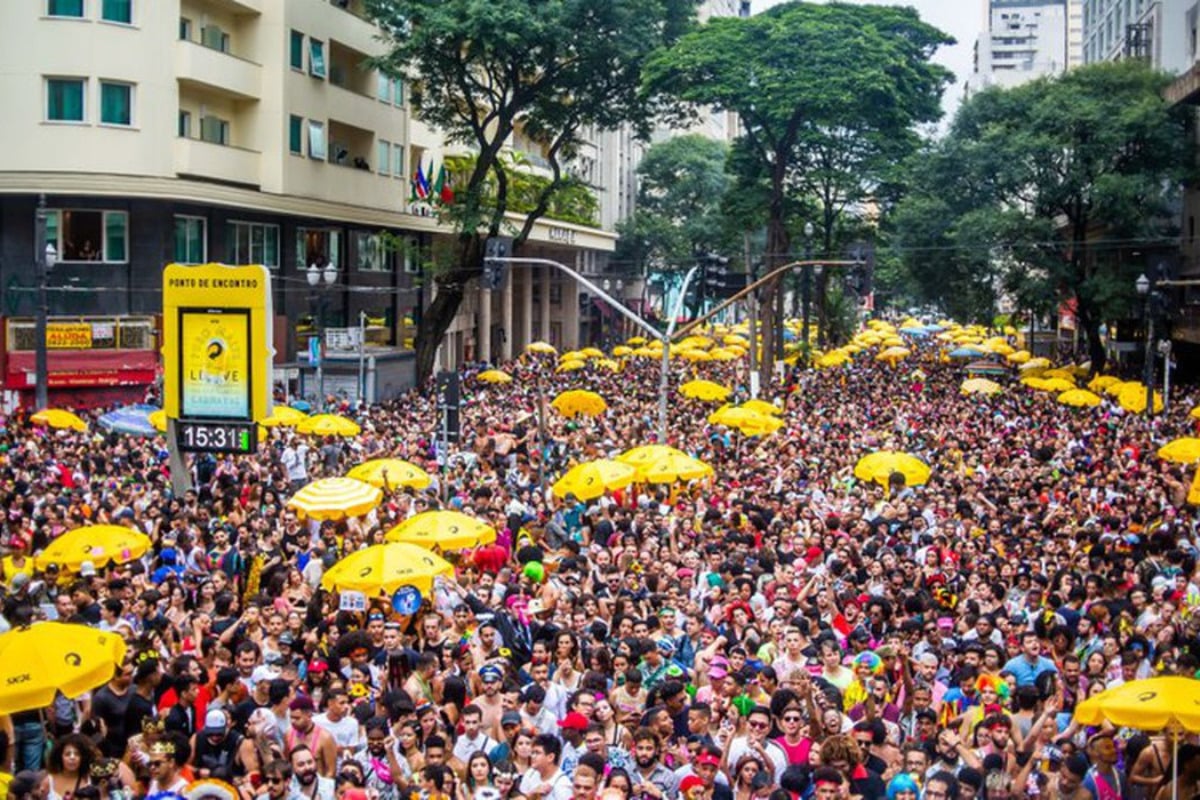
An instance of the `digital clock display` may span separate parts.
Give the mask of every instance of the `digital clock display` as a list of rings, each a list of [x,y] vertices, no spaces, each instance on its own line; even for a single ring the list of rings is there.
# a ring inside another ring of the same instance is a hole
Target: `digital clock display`
[[[242,454],[250,454],[254,452],[257,444],[256,437],[256,425],[251,422],[238,422],[207,420],[179,420],[176,424],[179,448],[183,452],[216,452]]]

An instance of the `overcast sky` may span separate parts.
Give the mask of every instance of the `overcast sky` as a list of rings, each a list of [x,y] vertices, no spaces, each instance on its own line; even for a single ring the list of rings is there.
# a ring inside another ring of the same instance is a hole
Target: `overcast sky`
[[[936,61],[954,72],[956,76],[956,84],[948,89],[943,99],[943,106],[948,116],[952,115],[961,101],[965,82],[972,71],[974,41],[984,27],[983,3],[979,0],[844,0],[859,5],[872,4],[910,6],[916,8],[922,19],[954,37],[958,41],[954,46],[941,48],[935,57]],[[753,0],[752,10],[756,13],[777,4],[780,0]],[[826,0],[812,0],[817,3]]]

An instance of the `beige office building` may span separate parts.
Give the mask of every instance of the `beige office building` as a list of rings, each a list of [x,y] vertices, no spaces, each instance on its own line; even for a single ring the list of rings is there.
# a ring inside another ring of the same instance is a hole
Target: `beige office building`
[[[16,0],[0,4],[0,91],[6,99],[5,125],[0,126],[0,276],[6,333],[2,383],[9,394],[30,389],[29,317],[34,313],[35,212],[40,194],[46,197],[49,241],[58,260],[49,276],[51,314],[75,325],[51,350],[51,391],[79,396],[126,395],[140,391],[155,368],[154,319],[161,309],[160,272],[166,262],[264,263],[275,273],[276,345],[282,375],[305,374],[304,344],[314,327],[350,328],[365,318],[377,368],[374,396],[396,393],[410,383],[412,323],[431,299],[419,272],[436,236],[447,235],[436,219],[436,204],[412,197],[412,177],[419,167],[433,186],[443,163],[441,137],[411,116],[405,85],[364,66],[381,49],[377,29],[362,16],[361,0]],[[540,270],[517,270],[503,291],[470,297],[442,347],[442,365],[509,354],[535,337],[570,346],[579,341],[579,297],[571,284]],[[613,248],[614,236],[599,229],[546,221],[537,226],[527,252],[576,265],[595,263]],[[330,363],[330,390],[351,387]],[[314,265],[322,278],[314,288],[306,278]]]

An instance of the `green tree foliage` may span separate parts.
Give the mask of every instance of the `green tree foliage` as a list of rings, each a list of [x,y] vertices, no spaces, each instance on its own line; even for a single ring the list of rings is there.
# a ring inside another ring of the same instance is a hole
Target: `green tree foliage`
[[[640,182],[635,213],[617,227],[621,237],[617,257],[619,261],[633,262],[660,270],[680,269],[693,263],[696,251],[720,251],[726,239],[721,204],[729,184],[729,177],[725,170],[728,148],[725,144],[697,134],[687,134],[662,141],[650,147],[637,168]]]
[[[948,135],[912,164],[912,190],[898,208],[895,222],[910,271],[928,297],[942,301],[949,310],[979,320],[990,319],[997,292],[1008,294],[1021,309],[1045,314],[1064,300],[1075,299],[1095,370],[1103,367],[1105,355],[1098,331],[1103,322],[1128,313],[1132,303],[1134,278],[1146,265],[1123,256],[1110,242],[1155,242],[1174,236],[1176,223],[1168,212],[1192,161],[1185,116],[1161,97],[1168,78],[1135,61],[1089,65],[1055,78],[1042,79],[1008,90],[988,89],[963,104]]]
[[[786,263],[793,249],[789,226],[794,192],[810,191],[825,180],[834,185],[842,208],[852,194],[839,173],[877,162],[865,156],[867,138],[878,148],[909,137],[914,125],[938,119],[941,92],[952,76],[929,60],[938,46],[953,40],[921,21],[913,9],[833,3],[825,5],[791,2],[748,18],[715,18],[651,60],[647,68],[648,86],[688,102],[737,112],[743,127],[733,161],[746,167],[738,173],[739,185],[758,185],[766,204],[768,268]],[[774,352],[773,292],[762,303],[766,353]],[[874,178],[859,173],[858,182],[866,188]],[[864,154],[843,152],[849,147]]]
[[[455,202],[447,213],[457,231],[456,242],[433,278],[440,284],[437,297],[423,313],[416,340],[417,377],[422,381],[431,374],[437,347],[460,306],[467,284],[482,272],[482,235],[499,235],[508,213],[511,170],[501,155],[517,130],[541,145],[552,174],[514,238],[516,249],[528,237],[537,219],[548,211],[555,195],[567,182],[564,164],[574,154],[584,128],[609,129],[630,121],[644,130],[650,114],[650,99],[641,91],[643,62],[654,49],[671,43],[693,25],[696,0],[609,0],[603,2],[516,0],[367,0],[367,12],[383,31],[390,50],[374,63],[386,73],[405,78],[416,115],[454,142],[474,151],[474,169],[455,178]]]
[[[586,226],[596,226],[599,218],[599,205],[593,190],[581,181],[571,176],[563,176],[559,187],[553,193],[544,214],[546,218]],[[552,179],[522,167],[522,158],[502,155],[501,160],[514,162],[505,164],[504,168],[508,176],[507,211],[525,216],[537,209],[539,200],[546,192]],[[444,159],[450,174],[469,174],[474,170],[476,159],[472,156],[451,156]],[[486,214],[494,209],[496,201],[496,182],[488,178],[481,189],[480,206]],[[453,206],[439,206],[440,211],[452,213]]]

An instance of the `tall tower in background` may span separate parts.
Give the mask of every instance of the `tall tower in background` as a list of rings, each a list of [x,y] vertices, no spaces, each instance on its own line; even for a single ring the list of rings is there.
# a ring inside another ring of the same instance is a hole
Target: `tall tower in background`
[[[1077,36],[1079,41],[1078,58],[1082,58],[1082,0],[988,0],[986,7],[986,28],[977,39],[975,47],[975,70],[967,84],[967,96],[990,86],[1012,87],[1039,77],[1061,73],[1074,63],[1072,59],[1070,14],[1072,6],[1078,6],[1079,21]]]

